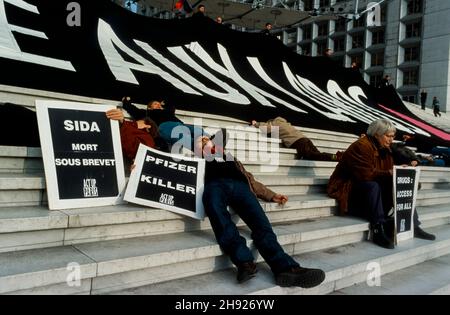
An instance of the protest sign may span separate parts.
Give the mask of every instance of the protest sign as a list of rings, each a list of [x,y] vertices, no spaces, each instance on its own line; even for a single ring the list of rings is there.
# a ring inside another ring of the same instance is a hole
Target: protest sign
[[[412,167],[403,167],[395,166],[393,175],[394,183],[393,182],[394,199],[396,238],[396,243],[413,238],[414,230],[413,217],[415,209],[420,173],[420,169]]]
[[[132,171],[124,199],[129,202],[152,207],[164,209],[188,216],[194,218],[202,220],[205,216],[202,198],[204,187],[204,182],[205,160],[185,157],[161,152],[141,144],[135,159],[136,168]]]
[[[110,121],[104,113],[115,106],[55,101],[41,101],[37,100],[36,106],[40,137],[47,187],[48,200],[50,210],[59,209],[113,205],[120,202],[125,184],[125,179],[118,121]]]

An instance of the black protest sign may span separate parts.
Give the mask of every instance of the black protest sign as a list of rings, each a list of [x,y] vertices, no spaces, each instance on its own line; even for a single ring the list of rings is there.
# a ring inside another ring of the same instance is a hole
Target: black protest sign
[[[124,175],[118,123],[106,118],[105,111],[115,107],[91,104],[90,108],[85,104],[61,102],[46,102],[38,101],[36,105],[37,109],[40,134],[48,189],[49,203],[51,209],[56,209],[110,205],[117,203],[120,198],[124,185]]]
[[[141,144],[135,159],[136,166],[131,175],[125,195],[125,200],[137,204],[165,209],[197,219],[204,219],[204,211],[202,200],[205,162],[203,160],[195,159],[172,155],[152,149]]]
[[[394,203],[395,211],[396,233],[396,237],[397,241],[409,239],[413,238],[413,216],[415,209],[420,171],[418,169],[411,167],[394,167]]]

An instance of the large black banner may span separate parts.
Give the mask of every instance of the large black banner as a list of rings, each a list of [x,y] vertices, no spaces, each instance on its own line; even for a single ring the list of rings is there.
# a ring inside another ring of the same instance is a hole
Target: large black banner
[[[141,144],[137,153],[135,162],[137,167],[132,171],[124,199],[129,202],[147,206],[156,207],[176,212],[193,218],[200,219],[204,219],[204,210],[202,200],[204,185],[204,180],[205,160],[189,158],[181,156],[176,156],[158,151],[145,146]]]
[[[46,90],[100,98],[120,100],[123,95],[130,95],[137,103],[146,103],[153,99],[162,99],[179,109],[230,116],[248,121],[253,120],[263,121],[278,116],[287,117],[293,123],[301,126],[361,134],[373,120],[384,117],[392,120],[401,133],[417,134],[420,142],[450,146],[450,135],[414,117],[405,107],[393,89],[378,90],[367,85],[358,71],[343,68],[327,57],[305,57],[294,53],[277,39],[259,34],[234,31],[206,17],[169,20],[154,19],[134,14],[107,0],[81,0],[74,2],[70,0],[0,0],[0,19],[2,26],[0,33],[0,84]]]
[[[114,204],[119,201],[125,184],[118,122],[106,118],[105,111],[114,107],[94,105],[90,108],[86,104],[51,101],[37,101],[37,109],[44,164],[46,174],[47,188],[50,209],[85,207]]]

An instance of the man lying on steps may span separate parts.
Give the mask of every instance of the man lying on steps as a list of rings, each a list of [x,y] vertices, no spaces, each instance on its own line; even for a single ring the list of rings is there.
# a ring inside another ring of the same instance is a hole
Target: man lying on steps
[[[266,122],[259,122],[252,120],[251,125],[262,130],[267,128],[267,134],[272,132],[272,127],[279,127],[279,137],[284,145],[288,148],[293,148],[297,150],[297,158],[302,159],[322,161],[338,161],[343,153],[339,151],[334,154],[320,152],[310,139],[305,136],[302,132],[298,130],[285,119],[281,117],[277,117]]]
[[[305,268],[301,267],[292,257],[285,253],[278,241],[269,221],[257,198],[283,205],[288,201],[287,196],[275,193],[262,184],[256,181],[252,175],[244,169],[243,165],[229,154],[224,154],[220,141],[217,136],[214,140],[216,144],[206,137],[195,143],[195,155],[206,158],[205,177],[205,187],[203,197],[204,206],[217,240],[224,253],[228,255],[238,270],[237,281],[242,283],[254,277],[257,271],[252,253],[246,243],[246,239],[241,236],[227,209],[228,205],[239,215],[252,231],[251,237],[255,246],[270,267],[275,277],[276,284],[284,287],[297,286],[305,288],[310,288],[318,285],[324,281],[326,275],[322,270]]]

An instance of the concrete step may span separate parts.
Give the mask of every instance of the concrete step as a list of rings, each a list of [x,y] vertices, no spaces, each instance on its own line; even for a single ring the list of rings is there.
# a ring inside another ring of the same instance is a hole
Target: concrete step
[[[47,247],[56,245],[67,245],[109,240],[175,233],[181,233],[189,231],[207,230],[211,228],[209,220],[200,221],[189,218],[164,210],[131,205],[121,205],[112,207],[100,207],[84,209],[75,209],[60,211],[49,211],[43,207],[16,207],[0,209],[0,252],[5,252]],[[314,219],[332,216],[336,211],[336,201],[323,196],[314,195],[310,196],[293,196],[289,203],[283,207],[270,203],[260,202],[271,223],[283,223]],[[233,214],[233,219],[238,226],[245,226],[244,222],[237,216]]]
[[[44,175],[40,174],[14,174],[0,174],[0,213],[2,208],[2,207],[25,206],[41,205],[46,204],[47,199],[45,191],[46,187]]]
[[[384,275],[381,279],[380,286],[369,286],[365,283],[351,286],[337,291],[332,294],[337,295],[418,295],[437,294],[448,295],[450,292],[450,255],[440,257],[400,270]]]
[[[322,268],[326,273],[326,280],[319,286],[311,289],[293,288],[283,288],[275,285],[273,276],[265,262],[258,264],[259,271],[255,278],[241,285],[235,281],[236,273],[234,268],[161,283],[157,283],[132,289],[116,291],[110,294],[131,295],[158,295],[162,294],[175,295],[193,295],[197,296],[214,294],[215,295],[260,295],[325,294],[333,292],[341,293],[349,290],[350,294],[370,294],[377,289],[368,287],[367,280],[372,278],[375,268],[379,267],[382,288],[392,290],[398,286],[405,287],[393,292],[395,294],[406,294],[411,293],[411,287],[390,281],[391,273],[428,260],[439,262],[439,270],[434,283],[448,283],[448,275],[450,271],[448,257],[443,255],[450,254],[450,231],[447,226],[431,230],[438,236],[438,240],[433,242],[416,239],[406,241],[392,250],[384,249],[369,242],[363,242],[302,254],[295,257],[303,267]],[[437,280],[440,271],[442,278]],[[362,283],[356,287],[351,286],[358,283]],[[419,276],[424,277],[422,272]],[[445,256],[441,259],[436,258]]]
[[[93,278],[92,293],[101,293],[184,277],[230,267],[230,262],[223,256],[211,230],[142,237],[123,240],[108,241],[45,249],[0,254],[0,294],[11,293],[22,290],[30,290],[51,285],[46,292],[52,292],[64,284],[66,277],[61,277],[60,271],[70,263],[76,262],[83,268],[90,270],[93,262],[97,272],[94,276],[90,272],[80,273],[83,280]],[[332,217],[315,221],[311,221],[288,224],[275,225],[274,229],[282,246],[291,254],[296,254],[361,241],[369,224],[358,219]],[[246,228],[242,228],[241,234],[248,239],[249,246],[253,247],[250,237],[250,231]],[[83,255],[75,258],[74,253]]]
[[[0,146],[0,173],[31,173],[42,172],[43,168],[41,149],[39,148],[16,147]]]
[[[417,206],[420,207],[435,205],[444,204],[449,204],[450,202],[450,190],[446,189],[435,189],[431,190],[420,190],[418,195],[417,198]]]

